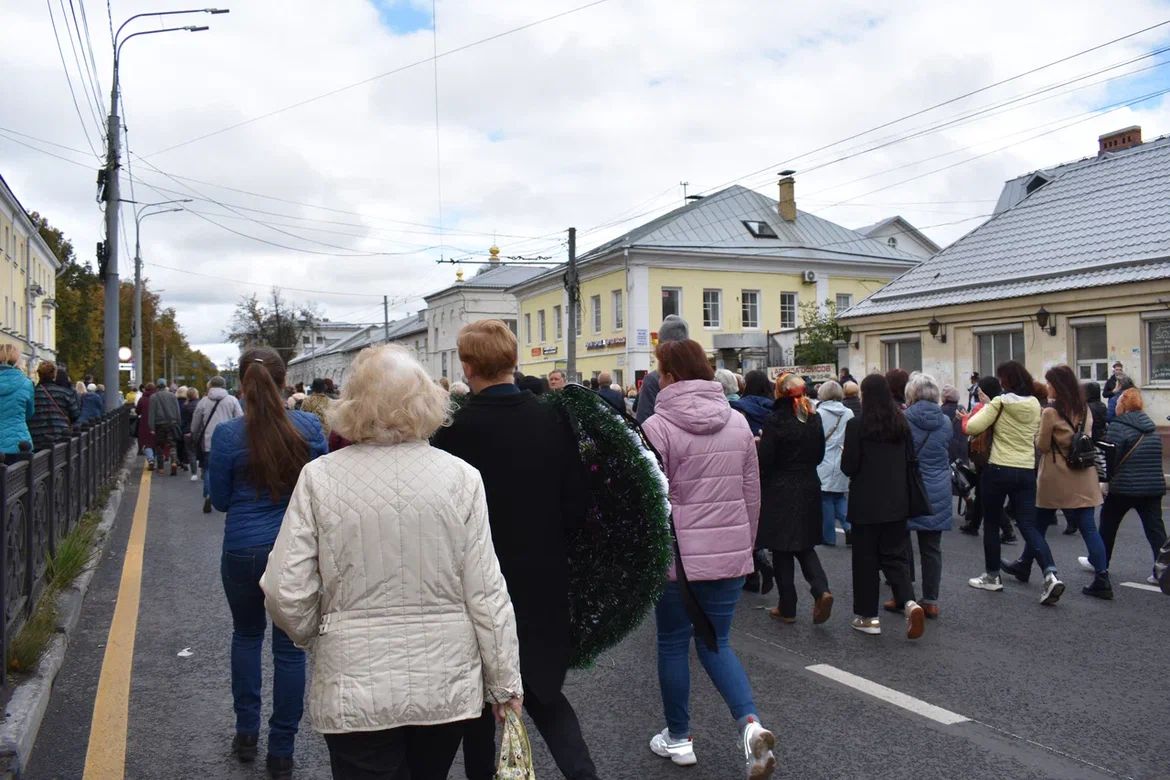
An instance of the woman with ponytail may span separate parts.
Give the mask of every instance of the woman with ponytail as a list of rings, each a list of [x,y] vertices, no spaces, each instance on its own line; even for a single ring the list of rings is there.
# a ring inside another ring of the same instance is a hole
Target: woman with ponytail
[[[286,410],[281,392],[287,369],[278,354],[268,347],[249,348],[240,358],[239,369],[245,416],[223,422],[214,429],[208,463],[211,504],[227,514],[220,571],[233,622],[231,673],[236,725],[232,751],[242,763],[255,760],[261,719],[261,658],[267,621],[260,581],[302,468],[311,460],[328,452],[323,432],[316,415]],[[272,779],[292,778],[294,742],[303,710],[305,679],[305,655],[280,628],[272,626],[272,650],[274,667],[272,716],[269,721],[267,769]]]
[[[796,622],[797,593],[794,582],[794,563],[798,561],[813,598],[812,619],[815,624],[823,623],[830,618],[833,600],[826,575],[815,549],[823,540],[823,514],[820,478],[817,469],[825,454],[825,435],[821,420],[805,393],[805,382],[798,376],[786,372],[777,379],[775,387],[776,398],[771,415],[765,421],[759,444],[759,456],[762,496],[760,523],[757,545],[772,551],[779,594],[779,606],[771,610],[770,614],[786,623]]]

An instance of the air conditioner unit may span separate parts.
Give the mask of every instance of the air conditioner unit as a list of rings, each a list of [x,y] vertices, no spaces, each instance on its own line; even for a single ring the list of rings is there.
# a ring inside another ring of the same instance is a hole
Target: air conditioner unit
[[[802,279],[803,283],[808,284],[815,284],[817,281],[817,275],[816,271],[811,270],[807,270],[802,272]]]

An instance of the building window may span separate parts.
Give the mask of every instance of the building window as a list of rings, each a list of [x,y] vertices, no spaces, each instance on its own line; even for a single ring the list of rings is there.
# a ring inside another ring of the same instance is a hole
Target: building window
[[[591,314],[592,332],[596,334],[601,332],[602,328],[601,299],[600,295],[595,295],[590,297]]]
[[[624,327],[624,315],[623,294],[623,290],[614,290],[612,293],[612,298],[614,329],[621,331]]]
[[[839,313],[844,311],[852,306],[852,294],[842,294],[840,293],[835,296],[836,310]]]
[[[996,367],[1009,360],[1024,361],[1024,338],[1022,330],[982,333],[977,335],[978,360],[978,370],[981,375],[995,375]]]
[[[1103,381],[1107,380],[1110,372],[1109,367],[1106,331],[1105,324],[1074,326],[1076,365],[1079,378],[1084,380]]]
[[[751,290],[745,290],[741,292],[741,326],[746,329],[759,327],[759,291]]]
[[[681,288],[662,288],[662,320],[668,316],[673,315],[681,316]]]
[[[782,292],[780,295],[780,325],[781,329],[792,329],[797,327],[797,293],[793,292]]]
[[[624,382],[624,373],[622,369],[615,369],[613,373],[613,383],[618,385],[623,388],[623,396],[624,394],[625,385]]]
[[[524,313],[525,339],[526,343],[531,344],[532,342],[531,315],[530,313]]]
[[[887,239],[887,243],[890,248],[896,249],[898,245],[897,237],[892,236]]]
[[[553,306],[553,318],[555,338],[558,342],[562,339],[563,335],[562,308],[560,305]]]
[[[922,355],[921,338],[912,338],[889,341],[884,344],[885,352],[885,370],[900,368],[908,372],[921,371],[922,367]]]
[[[579,301],[578,301],[577,305],[573,307],[574,311],[574,326],[575,336],[578,337],[582,336],[583,326],[583,314],[582,307]]]
[[[445,351],[441,353],[441,376],[445,378],[448,376],[448,352]]]
[[[1146,322],[1147,350],[1149,370],[1148,379],[1151,384],[1165,385],[1170,384],[1170,318],[1150,319]]]
[[[772,227],[767,222],[759,221],[746,220],[742,222],[754,238],[778,238],[778,236]]]
[[[708,289],[703,291],[703,327],[708,328],[719,328],[721,325],[721,290],[714,290]]]
[[[537,312],[539,341],[542,343],[546,341],[546,321],[545,310],[542,309]]]

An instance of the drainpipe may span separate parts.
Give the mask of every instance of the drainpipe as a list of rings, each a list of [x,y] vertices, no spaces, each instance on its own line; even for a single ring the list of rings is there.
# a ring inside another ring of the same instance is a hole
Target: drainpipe
[[[628,242],[624,247],[624,272],[625,280],[624,284],[625,290],[623,306],[625,310],[623,318],[625,337],[625,361],[623,373],[622,394],[624,403],[625,391],[629,378],[633,375],[630,358],[630,345],[631,339],[627,336],[630,329],[632,308],[630,303],[631,295],[629,272],[630,272],[629,257],[629,247]]]

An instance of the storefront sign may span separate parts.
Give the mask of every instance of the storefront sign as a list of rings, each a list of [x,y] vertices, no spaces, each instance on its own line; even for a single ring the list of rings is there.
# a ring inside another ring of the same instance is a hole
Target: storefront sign
[[[599,339],[586,342],[585,347],[588,350],[595,350],[625,346],[626,342],[626,337],[616,337],[607,339]]]
[[[543,355],[553,355],[557,354],[558,350],[558,346],[548,346],[543,348]]]
[[[774,381],[783,373],[791,373],[814,382],[822,382],[836,379],[836,367],[832,364],[817,364],[805,366],[790,366],[768,367],[769,380]]]
[[[539,357],[542,355],[542,351],[540,347],[532,347],[530,354],[533,357]]]

